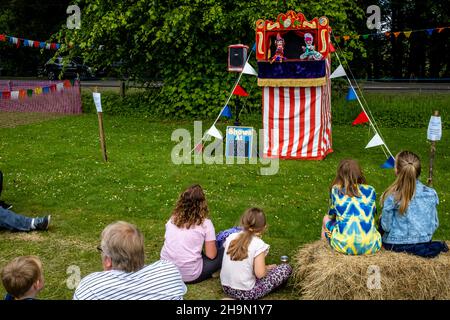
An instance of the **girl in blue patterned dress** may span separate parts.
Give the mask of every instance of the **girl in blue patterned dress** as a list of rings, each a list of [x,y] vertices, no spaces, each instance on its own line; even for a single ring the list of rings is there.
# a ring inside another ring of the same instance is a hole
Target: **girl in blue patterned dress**
[[[376,211],[376,196],[375,189],[371,186],[366,184],[366,180],[357,161],[350,159],[346,159],[341,161],[338,167],[336,176],[332,184],[330,194],[330,206],[328,214],[323,218],[322,234],[322,238],[327,239],[333,249],[341,253],[352,255],[362,255],[373,254],[380,250],[381,246],[381,236],[377,230],[375,225],[374,218]]]
[[[448,247],[446,243],[442,241],[432,241],[432,237],[439,224],[436,205],[437,207],[439,200],[435,190],[422,184],[418,179],[421,172],[421,166],[419,157],[414,153],[407,151],[402,151],[396,156],[395,167],[396,180],[381,196],[382,211],[381,222],[381,226],[383,234],[383,247],[388,250],[399,252],[405,252],[428,258],[437,256],[439,253],[448,251]]]

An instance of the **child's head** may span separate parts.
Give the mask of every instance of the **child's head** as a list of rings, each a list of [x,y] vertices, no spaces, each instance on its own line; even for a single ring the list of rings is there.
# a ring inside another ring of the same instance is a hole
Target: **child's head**
[[[420,176],[421,168],[420,158],[415,154],[409,151],[402,151],[396,155],[395,166],[396,179],[392,185],[384,192],[381,198],[381,204],[383,204],[386,197],[391,194],[393,195],[395,199],[399,204],[399,213],[404,214],[415,192],[417,178]]]
[[[3,285],[8,293],[16,299],[20,299],[29,297],[33,298],[44,288],[44,281],[42,263],[38,257],[34,256],[22,256],[14,259],[10,262],[2,269],[1,274]]]
[[[366,180],[359,164],[356,160],[350,159],[343,159],[339,164],[337,170],[336,176],[333,182],[332,181],[332,186],[336,185],[340,187],[340,191],[351,197],[359,196],[358,184],[365,184]]]
[[[197,184],[191,186],[183,192],[180,196],[178,200],[175,208],[172,214],[173,218],[173,222],[176,226],[181,228],[184,227],[188,229],[193,225],[201,225],[208,216],[209,211],[205,195],[201,186]]]
[[[251,208],[247,209],[241,218],[241,227],[243,228],[243,232],[235,239],[231,242],[227,251],[230,256],[232,261],[240,261],[248,257],[248,248],[253,237],[254,236],[259,236],[265,231],[266,227],[266,218],[264,213],[261,209],[257,208]]]

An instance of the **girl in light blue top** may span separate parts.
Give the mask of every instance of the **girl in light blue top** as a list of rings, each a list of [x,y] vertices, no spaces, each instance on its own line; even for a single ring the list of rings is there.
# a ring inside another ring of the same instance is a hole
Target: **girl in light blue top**
[[[388,250],[399,252],[405,252],[425,257],[436,257],[439,253],[449,251],[446,243],[442,241],[432,241],[432,237],[439,225],[437,210],[439,200],[435,190],[422,184],[418,179],[421,172],[421,166],[419,157],[414,153],[407,151],[402,151],[396,156],[395,167],[396,180],[381,196],[382,213],[381,220],[381,226],[383,234],[383,247]]]

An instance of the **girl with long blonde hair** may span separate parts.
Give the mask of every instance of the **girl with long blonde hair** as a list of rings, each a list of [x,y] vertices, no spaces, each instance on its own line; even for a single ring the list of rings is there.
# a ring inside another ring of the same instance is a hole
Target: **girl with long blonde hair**
[[[439,224],[437,212],[437,207],[439,200],[435,190],[422,184],[419,180],[421,169],[420,158],[415,154],[409,151],[403,151],[396,155],[395,168],[396,179],[386,190],[381,197],[380,201],[382,206],[381,227],[383,235],[383,247],[388,250],[399,252],[405,252],[425,257],[435,257],[441,252],[447,252],[448,248],[445,242],[439,241],[431,241],[433,234],[436,230]]]
[[[241,300],[251,300],[258,299],[266,295],[287,281],[293,269],[286,263],[278,265],[266,265],[265,258],[268,253],[270,246],[264,242],[261,238],[267,227],[265,214],[260,208],[250,208],[241,216],[241,225],[242,231],[229,235],[224,243],[225,252],[222,263],[222,267],[220,275],[222,287],[225,293],[233,298]]]

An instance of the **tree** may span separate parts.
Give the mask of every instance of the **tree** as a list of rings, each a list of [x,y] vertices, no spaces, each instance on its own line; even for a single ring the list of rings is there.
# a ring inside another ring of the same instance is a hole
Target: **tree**
[[[232,85],[235,74],[226,73],[227,46],[236,43],[245,43],[251,47],[255,40],[255,21],[260,18],[275,19],[278,14],[286,11],[283,1],[264,0],[258,1],[210,0],[148,1],[78,0],[78,4],[82,10],[82,28],[78,30],[68,30],[64,26],[56,37],[66,45],[62,50],[74,55],[81,55],[87,60],[100,67],[110,65],[114,62],[121,61],[120,70],[123,75],[127,73],[135,79],[143,81],[150,78],[164,79],[164,86],[160,99],[167,107],[167,113],[181,115],[192,112],[203,114],[216,114]],[[364,13],[354,0],[346,0],[300,1],[287,1],[288,8],[297,11],[302,11],[310,20],[315,16],[327,15],[335,32],[351,34],[353,20],[362,18]],[[352,40],[345,55],[350,59],[353,51],[363,50],[358,40]],[[246,85],[256,89],[256,85],[252,82]],[[253,102],[260,103],[256,94]]]

